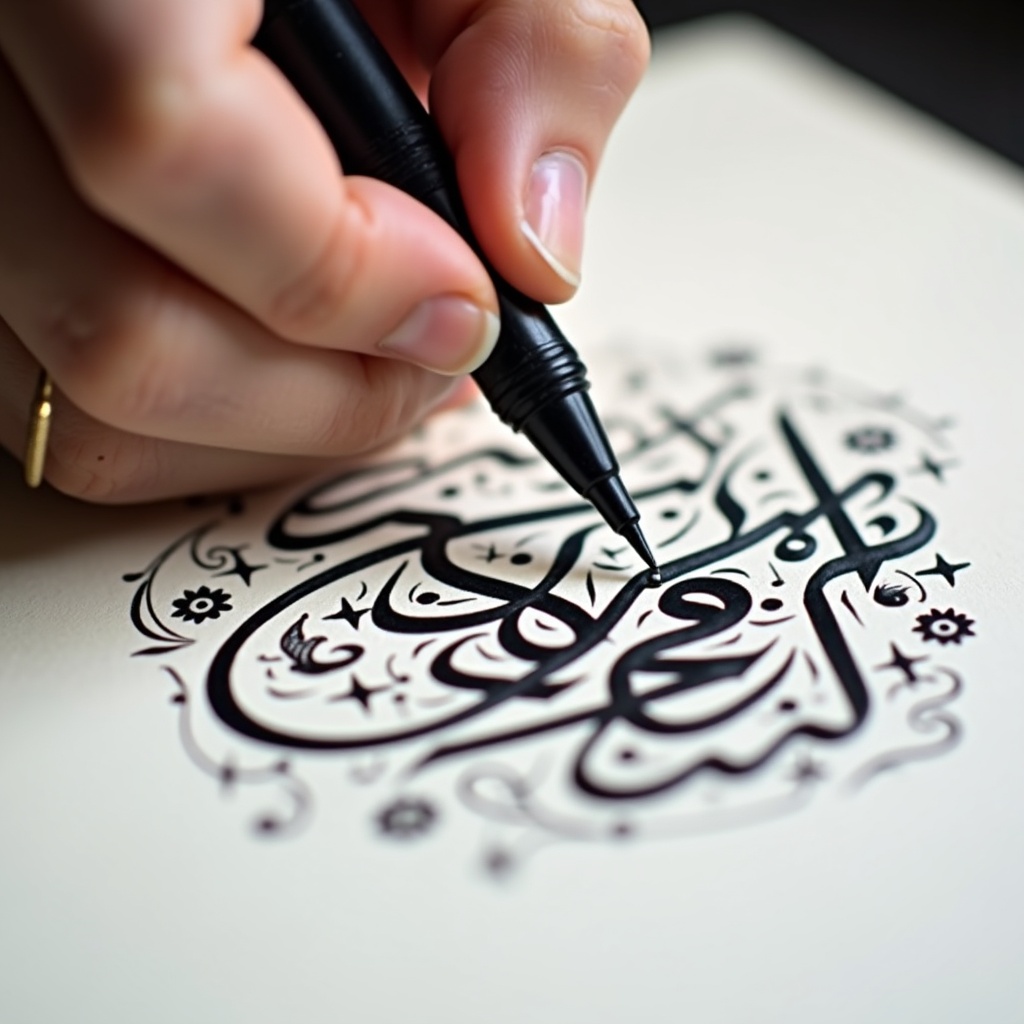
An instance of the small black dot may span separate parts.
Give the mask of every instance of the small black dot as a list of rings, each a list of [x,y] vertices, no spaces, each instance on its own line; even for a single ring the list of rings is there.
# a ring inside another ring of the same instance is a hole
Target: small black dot
[[[637,756],[636,751],[631,748],[624,748],[618,752],[618,758],[620,761],[627,762],[635,760]]]
[[[662,511],[661,518],[668,520],[675,519],[679,517],[679,511],[675,509],[667,509]]]
[[[754,479],[758,481],[766,481],[771,479],[771,473],[766,470],[759,470],[754,475]]]
[[[459,492],[459,488],[454,486],[450,486],[443,489],[440,493],[443,498],[450,498],[458,496]]]
[[[104,455],[98,455],[96,460],[100,462],[105,461],[106,456]]]
[[[524,565],[529,564],[533,560],[531,555],[527,553],[517,553],[512,555],[510,559],[511,563],[515,565]]]
[[[792,712],[797,710],[798,705],[794,700],[786,699],[779,702],[778,709],[783,712]]]
[[[612,830],[612,834],[617,838],[629,838],[633,833],[633,829],[628,823],[617,823]]]
[[[416,602],[421,605],[430,605],[436,603],[440,598],[439,594],[432,592],[424,592],[416,597]]]
[[[393,700],[395,704],[400,704],[405,703],[407,698],[405,694],[401,693],[398,693],[393,696]]]
[[[766,611],[776,611],[783,607],[783,602],[776,598],[769,598],[761,601],[761,608]]]

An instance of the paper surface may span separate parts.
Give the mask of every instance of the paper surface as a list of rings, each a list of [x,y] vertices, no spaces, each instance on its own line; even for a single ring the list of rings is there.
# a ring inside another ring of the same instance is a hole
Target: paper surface
[[[483,409],[453,413],[362,470],[267,494],[150,509],[103,510],[19,491],[14,464],[4,463],[0,573],[0,799],[5,838],[0,850],[0,1015],[13,1021],[329,1021],[652,1021],[1013,1019],[1024,1006],[1017,961],[1024,935],[1020,661],[1020,409],[1024,179],[1011,169],[750,21],[726,19],[662,39],[651,75],[613,142],[594,202],[584,291],[559,317],[588,359],[602,411],[668,580],[649,590],[635,558]]]

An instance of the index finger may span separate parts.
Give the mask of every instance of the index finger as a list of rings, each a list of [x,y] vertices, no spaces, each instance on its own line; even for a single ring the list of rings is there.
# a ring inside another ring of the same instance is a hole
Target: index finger
[[[380,183],[342,177],[334,152],[313,116],[275,68],[248,44],[262,14],[259,0],[78,0],[7,0],[0,8],[0,43],[81,192],[97,208],[288,339],[367,352],[425,300],[442,295],[463,296],[482,309],[496,310],[492,287],[481,264],[455,232],[414,200]]]

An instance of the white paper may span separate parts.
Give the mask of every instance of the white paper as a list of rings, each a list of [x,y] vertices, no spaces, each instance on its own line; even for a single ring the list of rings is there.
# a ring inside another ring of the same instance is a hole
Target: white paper
[[[589,360],[598,401],[668,581],[648,590],[638,561],[482,408],[450,414],[361,472],[232,501],[112,511],[20,491],[14,463],[3,464],[0,618],[0,1018],[13,1021],[679,1021],[1013,1020],[1024,1008],[1018,965],[1024,919],[1019,608],[1020,408],[1024,184],[1021,174],[752,21],[726,18],[661,39],[653,70],[613,141],[594,199],[583,294],[559,318]]]

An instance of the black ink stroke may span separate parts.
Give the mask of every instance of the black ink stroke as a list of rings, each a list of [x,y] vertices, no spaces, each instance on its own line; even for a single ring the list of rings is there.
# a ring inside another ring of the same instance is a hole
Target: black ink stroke
[[[449,544],[481,527],[448,514],[394,512],[387,520],[420,527],[419,535],[346,560],[299,584],[260,609],[220,648],[208,673],[207,693],[213,709],[230,728],[255,740],[298,749],[343,750],[402,742],[463,723],[516,699],[554,696],[549,677],[589,652],[620,621],[647,583],[643,572],[625,581],[603,610],[594,615],[553,592],[578,559],[591,527],[573,533],[563,541],[542,581],[530,588],[455,565],[445,554]],[[536,659],[536,666],[513,682],[496,685],[491,679],[457,672],[452,665],[453,646],[439,653],[432,664],[434,678],[449,685],[478,688],[480,701],[446,717],[371,737],[359,735],[326,738],[291,734],[250,718],[235,698],[230,673],[239,650],[256,631],[310,593],[385,560],[416,552],[428,576],[451,588],[500,602],[484,609],[454,612],[425,620],[399,611],[391,600],[406,565],[395,570],[373,603],[373,623],[387,633],[441,633],[500,622],[498,637],[503,648],[515,657]],[[908,533],[873,545],[863,540],[844,509],[848,500],[874,490],[876,503],[893,492],[895,481],[889,474],[868,471],[840,491],[833,488],[787,415],[779,415],[778,426],[816,501],[801,512],[783,512],[744,533],[727,487],[747,453],[728,466],[716,500],[731,528],[727,539],[662,565],[666,584],[735,556],[775,534],[784,534],[775,547],[775,556],[790,561],[806,559],[816,546],[807,531],[820,520],[828,523],[844,554],[827,560],[813,574],[805,589],[803,606],[854,712],[853,726],[840,732],[802,725],[793,729],[823,740],[846,735],[861,724],[869,707],[868,691],[824,592],[830,582],[852,574],[869,588],[883,562],[918,550],[934,536],[934,519],[921,507],[910,503],[919,520]],[[565,625],[576,639],[553,653],[527,641],[518,628],[518,615],[527,608],[542,612]],[[614,687],[603,710],[582,715],[598,724],[620,717]],[[517,514],[486,521],[489,529],[536,521],[536,515]],[[440,746],[423,760],[424,764],[469,749],[474,745]],[[580,712],[544,723],[543,732],[568,727],[582,720]],[[511,729],[486,741],[491,745],[533,733],[530,729]],[[333,539],[355,536],[359,526],[331,532]],[[270,531],[280,541],[287,513]],[[791,545],[795,537],[804,541],[799,556]],[[720,586],[724,581],[707,579],[702,587]],[[374,519],[360,528],[380,526],[385,519]],[[743,669],[741,661],[731,662],[733,675]],[[787,735],[758,764],[789,740]],[[319,535],[315,542],[322,545],[329,538]],[[724,772],[731,767],[715,763]]]
[[[347,472],[312,487],[271,519],[264,551],[245,556],[252,543],[210,542],[225,521],[208,522],[171,545],[133,581],[132,622],[153,645],[135,653],[171,655],[216,636],[205,665],[206,710],[233,735],[269,747],[281,765],[312,751],[372,759],[373,771],[352,776],[380,788],[399,770],[399,789],[377,803],[377,832],[386,839],[413,839],[441,827],[431,783],[446,762],[466,762],[458,800],[485,819],[524,831],[520,841],[490,846],[488,869],[497,878],[549,841],[621,841],[738,826],[805,806],[814,791],[845,777],[855,789],[894,766],[942,754],[960,735],[949,706],[961,691],[961,676],[937,662],[973,641],[975,621],[958,609],[927,605],[928,591],[953,587],[969,562],[950,563],[932,547],[938,523],[911,482],[922,474],[946,483],[948,427],[876,396],[827,390],[828,375],[817,373],[810,394],[780,396],[760,383],[760,365],[684,413],[672,401],[652,404],[645,417],[613,419],[624,467],[639,474],[634,496],[652,515],[664,584],[658,591],[587,505],[562,486],[548,486],[535,455],[498,444],[439,460],[409,455]],[[877,714],[902,713],[902,731],[925,738],[868,759],[852,773],[836,767]],[[156,578],[185,554],[201,578],[160,594]],[[531,744],[556,753],[544,780],[512,763]],[[197,759],[200,768],[232,786],[240,777],[232,762]],[[670,794],[688,810],[653,815]],[[276,585],[257,602],[248,594],[273,576]],[[759,788],[746,798],[734,784],[741,777]],[[951,681],[941,698],[926,693],[938,680]],[[167,625],[176,616],[195,630]],[[920,450],[921,466],[905,465]]]

